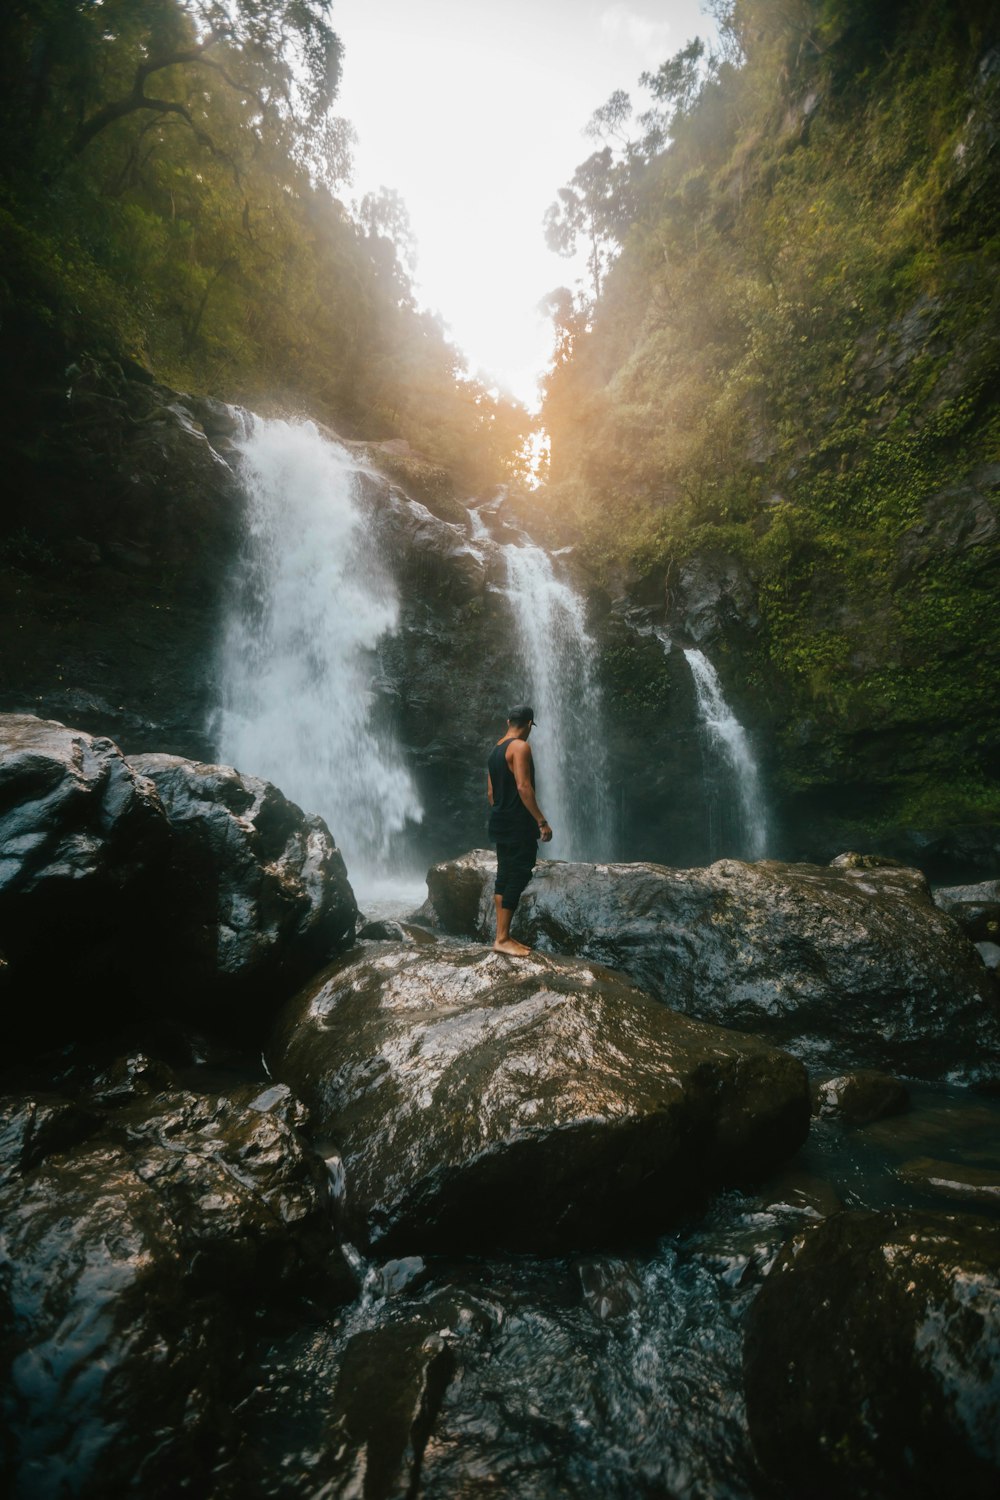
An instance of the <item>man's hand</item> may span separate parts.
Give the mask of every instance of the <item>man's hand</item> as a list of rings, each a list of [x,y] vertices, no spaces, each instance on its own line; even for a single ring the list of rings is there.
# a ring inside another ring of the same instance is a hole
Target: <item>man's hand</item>
[[[540,825],[539,836],[541,842],[550,842],[553,837],[553,830],[549,824],[546,822]]]

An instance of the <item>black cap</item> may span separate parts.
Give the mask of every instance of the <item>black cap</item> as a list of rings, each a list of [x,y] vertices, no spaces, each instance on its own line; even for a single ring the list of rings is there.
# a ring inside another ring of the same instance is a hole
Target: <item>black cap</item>
[[[512,708],[508,714],[508,722],[522,728],[526,725],[535,723],[533,706],[527,705],[519,705]]]

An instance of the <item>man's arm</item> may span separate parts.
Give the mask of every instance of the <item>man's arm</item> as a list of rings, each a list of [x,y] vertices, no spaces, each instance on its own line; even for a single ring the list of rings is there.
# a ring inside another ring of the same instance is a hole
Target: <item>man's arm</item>
[[[494,793],[491,775],[488,770],[487,783],[487,794],[488,802],[491,807],[494,805]]]
[[[539,826],[542,842],[548,842],[552,836],[551,829],[536,801],[531,771],[532,760],[530,748],[524,740],[513,740],[507,752],[507,759],[515,778],[517,789],[522,802]]]

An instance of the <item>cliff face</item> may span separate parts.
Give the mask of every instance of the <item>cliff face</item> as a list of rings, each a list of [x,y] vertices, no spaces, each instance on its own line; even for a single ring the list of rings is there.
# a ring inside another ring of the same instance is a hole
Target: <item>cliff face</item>
[[[246,500],[233,450],[241,417],[222,403],[169,391],[136,368],[77,358],[62,347],[7,343],[11,497],[0,565],[0,709],[52,717],[113,738],[130,754],[159,749],[200,759],[218,758],[211,720],[219,702],[218,651],[229,582],[242,535]],[[604,754],[613,853],[685,866],[749,850],[740,828],[733,779],[700,728],[694,681],[681,647],[696,646],[712,659],[737,717],[750,729],[772,815],[767,853],[817,858],[857,843],[909,858],[948,878],[993,869],[1000,858],[994,825],[949,815],[950,760],[964,750],[977,765],[997,732],[978,712],[877,725],[857,716],[844,728],[816,709],[798,709],[778,674],[761,670],[767,631],[760,572],[736,552],[707,547],[682,562],[625,579],[613,596],[578,569],[577,586],[586,591],[605,713],[571,749],[586,761]],[[380,644],[373,686],[373,716],[399,744],[426,813],[411,850],[420,863],[484,842],[483,762],[510,702],[524,696],[524,673],[507,586],[503,544],[520,535],[518,507],[487,506],[493,535],[471,543],[468,516],[452,501],[433,512],[372,468],[362,472],[360,499],[399,590],[400,628]],[[919,577],[939,552],[983,570],[996,558],[997,526],[988,491],[996,470],[983,466],[965,488],[939,495],[899,544],[900,569]],[[942,804],[921,819],[886,828],[882,803],[904,775],[918,775]],[[978,666],[955,653],[968,694],[984,693],[990,655]],[[844,612],[844,600],[831,594],[813,609]]]
[[[996,294],[1000,247],[1000,62],[996,20],[973,6],[925,3],[864,7],[807,0],[796,31],[767,8],[737,1],[730,13],[744,52],[740,65],[722,64],[675,126],[671,148],[631,171],[630,223],[596,305],[570,329],[550,378],[545,414],[553,439],[551,508],[574,515],[608,591],[679,641],[704,647],[759,748],[786,854],[823,855],[858,840],[915,858],[927,847],[946,849],[948,828],[980,829],[955,845],[955,858],[995,859],[1000,808],[1000,745],[992,699],[1000,661],[997,609],[1000,317]],[[645,676],[637,661],[624,686],[638,701]],[[636,727],[655,737],[657,721],[636,703]]]
[[[0,704],[5,710],[36,713],[110,736],[133,751],[161,749],[202,758],[209,754],[212,661],[223,580],[237,540],[242,509],[242,491],[226,458],[238,420],[222,403],[183,396],[158,385],[140,368],[86,357],[36,326],[8,327],[2,345],[8,497],[0,546]]]

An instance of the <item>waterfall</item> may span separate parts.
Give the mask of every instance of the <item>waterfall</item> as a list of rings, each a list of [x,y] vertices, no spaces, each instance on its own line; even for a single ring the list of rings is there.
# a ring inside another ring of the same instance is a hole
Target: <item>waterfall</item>
[[[583,599],[556,575],[550,555],[524,539],[504,545],[507,580],[506,594],[513,619],[516,663],[521,672],[517,698],[533,705],[540,721],[531,735],[537,768],[539,802],[555,833],[545,852],[556,858],[594,860],[611,857],[610,810],[600,696],[595,674],[596,646],[586,629]]]
[[[376,552],[355,494],[356,466],[346,449],[323,438],[313,425],[255,419],[241,446],[248,505],[245,541],[224,630],[219,667],[222,702],[215,731],[220,757],[244,771],[274,781],[293,802],[325,819],[343,851],[353,880],[366,881],[388,873],[406,823],[423,818],[418,795],[390,733],[373,722],[375,646],[398,622],[398,604],[393,580]]]
[[[766,811],[761,789],[759,772],[746,731],[726,703],[716,670],[700,650],[692,648],[683,650],[693,676],[699,714],[711,749],[720,756],[734,785],[739,812],[740,833],[743,857],[755,860],[765,858],[768,840]]]

